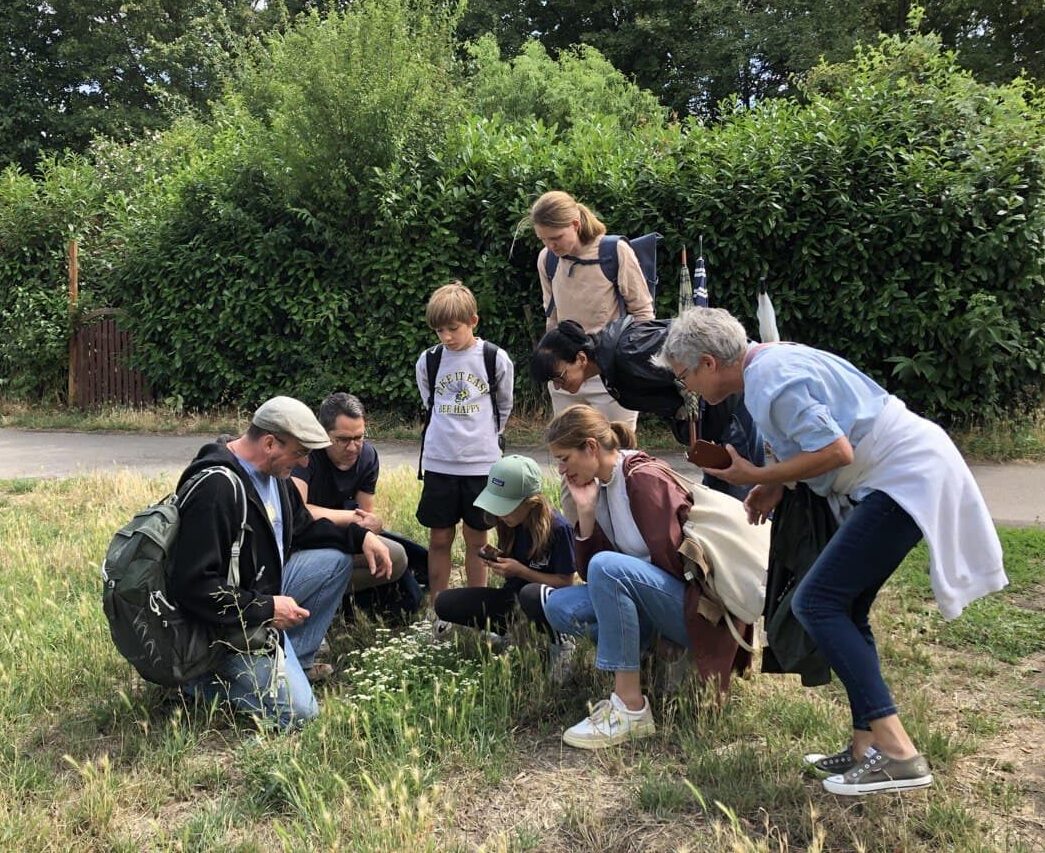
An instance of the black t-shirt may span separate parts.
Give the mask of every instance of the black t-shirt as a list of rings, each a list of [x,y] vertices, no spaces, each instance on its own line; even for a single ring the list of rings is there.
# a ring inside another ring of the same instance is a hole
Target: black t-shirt
[[[349,470],[340,470],[334,465],[325,449],[310,451],[307,467],[297,466],[292,475],[307,483],[307,503],[330,509],[358,509],[357,493],[361,491],[371,494],[375,494],[379,471],[379,458],[376,450],[369,441],[364,441],[355,464]]]
[[[520,526],[516,532],[510,557],[534,570],[547,573],[569,575],[575,572],[574,555],[574,539],[573,528],[559,512],[554,512],[553,516],[552,535],[547,553],[531,560],[528,555],[532,545],[532,539],[525,527]],[[506,580],[502,587],[516,595],[529,582],[521,578],[513,577]]]

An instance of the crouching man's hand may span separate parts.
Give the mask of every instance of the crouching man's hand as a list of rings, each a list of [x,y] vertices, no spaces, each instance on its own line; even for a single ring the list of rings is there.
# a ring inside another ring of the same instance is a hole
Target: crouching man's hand
[[[293,597],[278,595],[273,597],[273,604],[274,608],[272,624],[276,629],[285,630],[298,626],[308,618],[310,614],[308,610],[299,606]]]
[[[387,580],[392,577],[392,563],[388,548],[382,540],[372,532],[367,532],[362,542],[362,552],[365,557],[371,574],[375,577]]]

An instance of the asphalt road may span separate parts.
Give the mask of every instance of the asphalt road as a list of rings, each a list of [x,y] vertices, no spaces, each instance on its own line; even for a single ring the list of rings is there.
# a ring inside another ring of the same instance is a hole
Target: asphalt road
[[[98,470],[131,469],[151,474],[180,472],[209,437],[116,433],[86,433],[0,429],[0,479],[72,476]],[[1016,526],[1045,526],[1045,464],[1037,463],[972,465],[972,470],[996,522]],[[404,465],[413,468],[417,465],[418,444],[410,442],[381,441],[376,443],[385,471]],[[658,454],[678,470],[691,475],[696,472],[680,452]],[[531,456],[543,465],[549,465],[550,458],[545,448],[509,448],[513,452]]]

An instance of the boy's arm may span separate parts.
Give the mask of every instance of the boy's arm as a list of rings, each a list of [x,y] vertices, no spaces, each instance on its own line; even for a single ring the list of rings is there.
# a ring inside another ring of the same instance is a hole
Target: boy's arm
[[[497,400],[500,417],[501,431],[503,434],[513,407],[514,379],[514,364],[504,349],[499,349],[496,365],[497,371],[496,381],[497,385]]]

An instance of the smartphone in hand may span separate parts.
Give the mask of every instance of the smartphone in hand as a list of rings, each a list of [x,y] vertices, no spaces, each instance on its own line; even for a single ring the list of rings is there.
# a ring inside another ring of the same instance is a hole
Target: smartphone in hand
[[[492,545],[488,544],[482,547],[478,550],[478,554],[483,561],[494,562],[505,556],[504,552]]]

